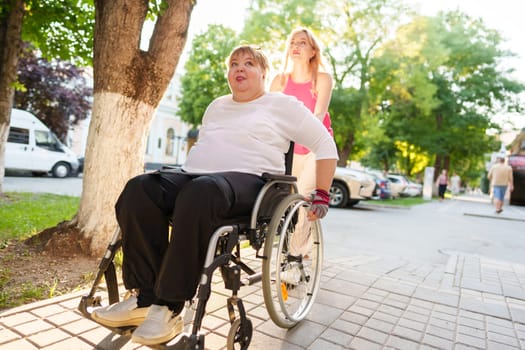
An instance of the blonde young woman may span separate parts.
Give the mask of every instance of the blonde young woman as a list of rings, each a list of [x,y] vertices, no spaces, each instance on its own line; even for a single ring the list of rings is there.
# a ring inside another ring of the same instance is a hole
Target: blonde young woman
[[[285,94],[294,96],[305,104],[324,125],[332,136],[333,134],[330,117],[328,110],[333,85],[331,75],[325,71],[321,57],[321,50],[317,40],[311,31],[305,28],[297,28],[291,32],[287,40],[282,72],[273,79],[269,91],[280,91]],[[316,178],[315,155],[307,148],[299,144],[295,144],[292,174],[298,178],[298,191],[306,196],[315,190]],[[306,256],[311,246],[309,231],[310,223],[306,218],[300,216],[297,233],[291,244],[291,250],[294,254]]]

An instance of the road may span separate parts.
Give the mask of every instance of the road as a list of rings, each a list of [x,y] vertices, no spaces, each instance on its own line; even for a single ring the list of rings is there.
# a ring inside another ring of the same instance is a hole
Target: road
[[[20,176],[5,176],[4,179],[3,190],[6,192],[18,192],[52,193],[56,194],[74,196],[80,196],[82,192],[82,177],[56,178],[48,176],[42,177]]]
[[[525,207],[507,206],[502,214],[496,215],[488,197],[489,196],[477,195],[472,197],[466,196],[459,199],[440,202],[436,200],[407,209],[379,208],[364,204],[356,206],[353,210],[331,209],[323,223],[327,255],[346,256],[357,253],[403,257],[409,260],[430,263],[445,263],[448,257],[447,252],[458,252],[477,255],[495,259],[525,264],[525,242],[523,238],[525,233]]]
[[[448,257],[447,252],[458,252],[477,255],[499,260],[509,261],[525,265],[525,224],[525,207],[505,206],[505,211],[499,215],[494,214],[489,198],[483,195],[472,195],[442,202],[434,201],[407,209],[392,208],[387,206],[377,207],[363,202],[351,209],[331,209],[323,222],[325,245],[325,255],[329,258],[340,258],[356,254],[401,257],[411,261],[420,261],[424,263],[445,263]],[[82,189],[82,177],[59,179],[49,177],[39,178],[5,176],[4,183],[4,191],[44,192],[80,196]]]

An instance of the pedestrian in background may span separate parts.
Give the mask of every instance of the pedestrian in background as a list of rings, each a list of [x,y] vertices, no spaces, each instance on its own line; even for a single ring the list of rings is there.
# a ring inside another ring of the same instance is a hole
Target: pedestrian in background
[[[333,85],[331,75],[324,70],[324,66],[322,62],[320,45],[311,31],[307,28],[299,27],[291,32],[288,37],[284,55],[282,71],[272,79],[270,91],[279,91],[297,98],[322,122],[330,134],[333,135],[330,116],[328,110]],[[315,190],[316,177],[315,166],[315,155],[307,147],[295,143],[292,175],[297,177],[297,184],[299,193],[306,195]],[[301,212],[298,221],[296,233],[293,237],[290,247],[292,254],[307,256],[311,246],[309,231],[310,223]]]
[[[449,184],[449,180],[446,169],[443,169],[441,173],[438,177],[436,181],[436,183],[438,187],[438,193],[439,201],[445,200],[444,199],[445,194],[448,184]]]
[[[455,172],[454,172],[452,177],[450,179],[451,187],[451,191],[453,196],[457,196],[460,192],[461,183],[461,179],[459,175]]]
[[[512,169],[509,165],[505,164],[505,160],[504,157],[498,156],[495,164],[494,164],[490,170],[488,175],[488,179],[491,180],[492,190],[495,208],[497,215],[503,211],[504,198],[508,187],[510,193],[513,191],[513,174]]]

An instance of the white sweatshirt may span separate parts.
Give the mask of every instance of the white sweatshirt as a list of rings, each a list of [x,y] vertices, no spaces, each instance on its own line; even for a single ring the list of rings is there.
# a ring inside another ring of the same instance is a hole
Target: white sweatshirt
[[[265,172],[283,174],[284,170],[284,154],[288,151],[290,141],[294,141],[307,147],[316,155],[316,159],[338,159],[336,146],[333,139],[321,122],[299,101],[295,97],[286,95],[279,92],[268,92],[254,101],[243,103],[235,102],[230,95],[219,97],[209,105],[204,115],[197,142],[191,149],[183,168],[187,172],[204,173],[231,171],[249,173],[259,175]]]

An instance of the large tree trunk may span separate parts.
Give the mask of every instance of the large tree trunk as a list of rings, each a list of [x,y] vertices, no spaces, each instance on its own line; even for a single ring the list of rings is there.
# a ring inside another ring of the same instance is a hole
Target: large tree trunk
[[[169,0],[157,19],[148,51],[140,51],[141,31],[147,14],[149,1],[125,0],[95,0],[96,14],[94,45],[94,102],[86,149],[83,188],[79,211],[74,219],[69,224],[69,228],[74,227],[79,235],[78,240],[84,242],[78,247],[91,255],[101,254],[106,247],[117,225],[114,212],[114,205],[120,192],[128,179],[143,172],[145,148],[149,127],[155,111],[172,77],[186,41],[188,27],[195,0]]]
[[[8,135],[10,120],[10,116],[13,102],[14,90],[13,85],[16,80],[18,59],[21,48],[21,37],[24,12],[24,0],[8,0],[4,7],[10,6],[10,10],[5,13],[6,17],[0,17],[0,195],[3,195],[3,188],[5,161],[5,148]]]
[[[79,211],[76,218],[78,228],[83,232],[84,237],[90,239],[90,253],[99,253],[109,242],[108,234],[115,230],[116,224],[113,207],[120,192],[128,179],[143,172],[144,164],[145,143],[149,130],[149,124],[155,110],[153,106],[124,96],[120,94],[108,92],[98,92],[94,94],[93,117],[90,125],[86,149],[83,188]]]
[[[348,141],[344,144],[343,148],[339,150],[339,159],[337,163],[338,166],[342,167],[346,167],[351,153],[354,142],[354,135],[353,133],[349,135]]]

